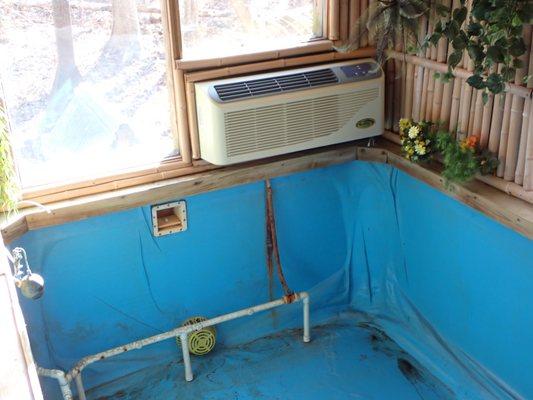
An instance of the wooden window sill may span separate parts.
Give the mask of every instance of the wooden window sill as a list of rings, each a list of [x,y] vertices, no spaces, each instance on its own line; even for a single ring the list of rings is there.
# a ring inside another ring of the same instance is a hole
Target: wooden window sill
[[[215,58],[203,59],[180,59],[175,62],[177,69],[188,71],[203,69],[209,69],[232,65],[252,63],[262,61],[272,60],[316,53],[332,51],[333,47],[332,41],[325,39],[310,41],[299,46],[260,52]]]
[[[380,137],[375,148],[364,147],[364,143],[356,142],[303,152],[201,172],[197,172],[184,176],[135,186],[103,193],[87,195],[76,199],[60,201],[49,205],[50,213],[37,209],[27,209],[3,224],[1,231],[4,241],[8,243],[23,235],[26,231],[88,218],[99,215],[167,201],[209,191],[221,189],[303,171],[356,160],[360,160],[387,163],[430,185],[452,197],[478,210],[533,240],[533,206],[526,201],[513,197],[479,181],[474,181],[464,185],[452,185],[450,189],[446,188],[437,165],[424,166],[411,163],[400,155],[400,146]]]

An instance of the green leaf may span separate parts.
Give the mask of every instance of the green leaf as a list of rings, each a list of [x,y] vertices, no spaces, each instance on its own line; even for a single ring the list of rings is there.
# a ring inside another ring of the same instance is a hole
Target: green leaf
[[[467,25],[466,31],[469,36],[479,36],[482,31],[482,25],[476,22],[471,22],[471,23]]]
[[[448,58],[448,64],[452,69],[456,67],[460,62],[462,58],[462,51],[456,51],[452,53],[451,53],[449,57]]]
[[[442,4],[438,3],[435,7],[436,12],[439,16],[446,17],[448,16],[450,12],[449,8],[445,6]]]
[[[483,47],[476,44],[470,44],[472,45],[468,45],[467,51],[470,58],[475,62],[479,62],[483,60],[485,55],[483,51]]]
[[[524,62],[522,60],[517,58],[518,59],[514,59],[513,62],[512,66],[517,69],[523,68],[524,66]]]
[[[466,49],[468,42],[468,40],[466,36],[462,31],[461,34],[455,37],[452,42],[452,45],[455,50],[462,50]]]
[[[483,91],[482,96],[482,101],[485,106],[488,103],[489,99],[489,95],[487,91]]]
[[[447,72],[441,75],[441,77],[442,81],[446,83],[450,82],[453,77],[454,77],[452,73],[451,72]]]
[[[520,17],[519,15],[515,14],[512,19],[511,24],[514,27],[522,27],[523,22]]]
[[[513,38],[510,43],[509,48],[509,53],[514,57],[518,57],[524,54],[526,50],[526,47],[524,42],[522,38]]]
[[[489,46],[487,50],[486,57],[495,63],[500,63],[504,61],[504,53],[502,47],[496,46]]]
[[[504,83],[502,75],[495,73],[491,73],[488,77],[486,81],[486,85],[489,90],[490,91],[495,94],[502,93],[505,89],[505,83]]]
[[[511,67],[504,66],[502,69],[501,74],[502,76],[504,81],[509,81],[514,80],[514,79],[516,73],[516,69]]]
[[[453,10],[452,15],[453,20],[457,22],[460,26],[466,19],[467,13],[467,8],[465,7],[461,7]]]
[[[476,89],[483,89],[485,86],[485,84],[482,76],[478,75],[473,75],[469,77],[466,82],[471,86],[475,88]]]
[[[435,46],[437,45],[439,40],[440,40],[441,36],[441,35],[437,33],[433,33],[429,38],[429,42]]]
[[[460,32],[460,25],[455,21],[453,20],[448,23],[443,31],[449,41],[453,40]]]

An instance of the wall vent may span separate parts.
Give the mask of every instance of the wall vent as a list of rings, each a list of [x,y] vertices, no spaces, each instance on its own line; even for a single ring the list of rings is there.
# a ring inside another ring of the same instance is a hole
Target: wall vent
[[[366,90],[287,103],[239,111],[225,113],[226,155],[230,157],[250,153],[257,151],[273,149],[302,142],[316,138],[333,134],[346,124],[361,107],[377,98],[379,93],[378,87]]]
[[[219,85],[215,85],[214,88],[219,97],[222,101],[226,101],[272,94],[279,92],[293,91],[325,85],[337,83],[338,79],[332,69],[328,68],[301,73],[283,75],[270,78],[249,80]]]

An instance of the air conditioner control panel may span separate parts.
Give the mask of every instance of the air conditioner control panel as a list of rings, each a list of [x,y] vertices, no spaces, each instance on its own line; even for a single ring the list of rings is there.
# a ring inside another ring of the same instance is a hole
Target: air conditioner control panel
[[[381,70],[377,63],[369,62],[364,62],[357,64],[349,65],[340,67],[340,69],[345,78],[351,81],[355,81],[363,79],[374,78],[379,76]]]

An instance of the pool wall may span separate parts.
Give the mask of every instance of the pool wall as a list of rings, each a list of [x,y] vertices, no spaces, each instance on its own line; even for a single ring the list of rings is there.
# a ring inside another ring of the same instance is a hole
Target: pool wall
[[[533,397],[533,381],[529,378],[533,357],[530,341],[533,324],[533,245],[532,241],[388,165],[357,161],[273,180],[277,228],[282,261],[288,283],[294,291],[307,290],[311,293],[313,323],[322,323],[335,313],[350,307],[368,314],[369,321],[385,328],[389,335],[430,369],[433,373],[461,398],[500,398]],[[263,182],[187,197],[188,229],[182,233],[153,238],[149,206],[29,232],[13,244],[25,247],[33,269],[46,279],[46,293],[40,301],[21,299],[35,358],[40,366],[68,369],[83,356],[173,328],[190,316],[202,315],[210,317],[267,301],[269,292],[265,260],[265,204]],[[89,366],[83,374],[88,388],[154,364],[181,357],[175,343],[169,341]],[[220,347],[244,343],[285,328],[302,326],[299,304],[273,314],[267,313],[218,326]],[[56,383],[46,380],[43,385],[49,399],[59,398]]]

